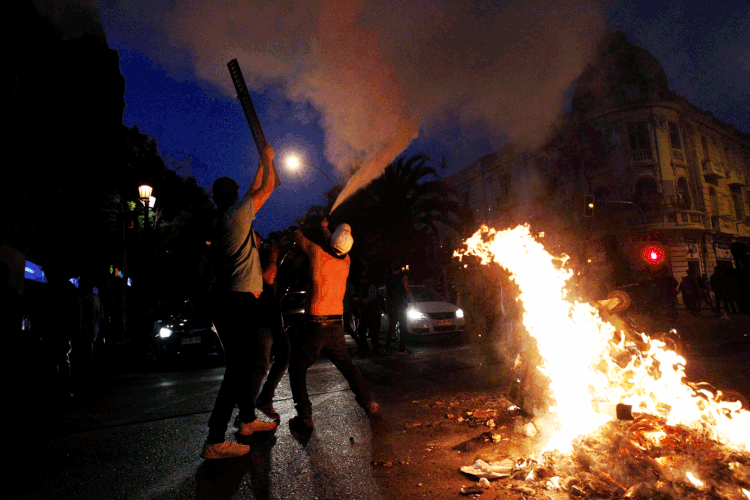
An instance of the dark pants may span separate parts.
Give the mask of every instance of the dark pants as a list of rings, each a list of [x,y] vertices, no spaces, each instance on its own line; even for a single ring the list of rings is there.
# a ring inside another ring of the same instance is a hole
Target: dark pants
[[[259,328],[259,319],[263,313],[261,302],[250,293],[232,292],[224,292],[212,297],[211,317],[223,346],[225,355],[225,373],[208,424],[209,430],[208,439],[210,443],[222,443],[235,405],[240,409],[239,417],[241,422],[246,423],[255,420],[255,401],[268,368],[271,345],[271,336],[268,328]]]
[[[723,302],[726,313],[730,313],[730,307],[731,309],[731,313],[736,313],[736,305],[733,299],[730,294],[724,293],[715,293],[715,314],[720,316],[721,312],[721,306]]]
[[[277,307],[272,313],[271,323],[272,342],[273,342],[271,350],[272,364],[257,400],[258,405],[271,403],[276,389],[288,367],[290,362],[290,343],[289,338],[281,323],[281,315]]]
[[[367,350],[367,336],[371,339],[372,348],[376,351],[379,347],[379,339],[381,318],[380,311],[378,307],[371,308],[363,307],[362,317],[360,321],[359,335],[362,341],[364,350]]]
[[[318,321],[314,316],[305,320],[300,327],[294,339],[289,369],[290,382],[293,398],[298,415],[309,418],[313,412],[307,389],[306,380],[306,372],[319,356],[321,352],[325,354],[346,379],[359,405],[365,408],[370,402],[370,393],[366,382],[350,358],[347,350],[342,320]]]
[[[396,324],[399,323],[400,329],[399,350],[405,350],[406,318],[405,305],[398,304],[388,309],[389,324],[385,348],[389,352],[392,339],[395,336]]]

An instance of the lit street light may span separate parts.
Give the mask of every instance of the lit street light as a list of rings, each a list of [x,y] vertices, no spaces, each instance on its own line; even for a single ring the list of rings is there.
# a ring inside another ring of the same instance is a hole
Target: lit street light
[[[298,156],[294,155],[290,155],[286,157],[286,163],[289,169],[293,171],[297,170],[302,166],[312,167],[322,173],[331,184],[333,187],[335,184],[327,174],[320,168],[314,165],[308,163],[302,162]]]
[[[155,198],[156,197],[152,196],[153,189],[150,185],[144,184],[138,187],[139,195],[141,200],[145,206],[145,213],[144,228],[147,232],[150,228],[149,217],[150,211],[150,207],[155,205]]]

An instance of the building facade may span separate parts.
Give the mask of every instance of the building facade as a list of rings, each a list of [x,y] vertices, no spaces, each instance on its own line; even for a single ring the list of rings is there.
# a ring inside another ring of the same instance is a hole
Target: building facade
[[[664,249],[664,258],[657,267],[670,271],[678,281],[692,267],[698,275],[711,275],[715,266],[733,266],[730,244],[738,241],[750,246],[750,137],[670,91],[665,71],[650,53],[628,42],[624,33],[612,33],[603,41],[598,57],[579,79],[573,97],[570,118],[576,123],[586,125],[579,130],[595,130],[605,152],[580,167],[568,165],[569,172],[562,172],[554,148],[541,148],[535,151],[513,152],[510,147],[486,156],[449,178],[449,183],[461,194],[478,219],[500,229],[524,222],[552,226],[561,238],[559,244],[593,266],[604,258],[600,242],[603,234],[615,234],[636,271],[655,271],[640,251],[649,245]],[[583,201],[587,195],[595,197],[593,216],[586,218]]]

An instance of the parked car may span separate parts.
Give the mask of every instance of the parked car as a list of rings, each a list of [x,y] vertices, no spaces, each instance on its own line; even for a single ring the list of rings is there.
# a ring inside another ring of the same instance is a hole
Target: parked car
[[[157,359],[174,359],[178,357],[183,357],[207,355],[223,355],[223,350],[216,329],[204,308],[199,307],[194,301],[188,299],[177,306],[177,310],[171,314],[167,314],[153,323],[152,344]]]
[[[410,286],[415,301],[406,305],[406,326],[398,324],[397,337],[403,332],[414,337],[461,332],[465,330],[465,320],[463,310],[447,301],[435,291],[424,286]],[[383,300],[381,319],[381,330],[387,330],[389,320],[385,306],[387,299],[385,287],[380,287],[379,291]]]

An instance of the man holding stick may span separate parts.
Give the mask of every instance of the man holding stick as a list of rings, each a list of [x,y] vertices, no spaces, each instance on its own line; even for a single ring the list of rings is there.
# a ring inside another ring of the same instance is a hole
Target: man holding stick
[[[355,395],[357,402],[369,416],[378,412],[379,405],[371,400],[368,386],[349,356],[344,335],[343,314],[343,302],[350,265],[350,258],[347,254],[354,243],[348,223],[339,225],[333,235],[328,231],[328,223],[325,218],[320,225],[326,240],[322,247],[309,240],[298,229],[293,236],[295,241],[310,258],[309,275],[305,306],[306,316],[293,343],[289,369],[290,383],[297,414],[289,423],[292,428],[309,431],[313,428],[312,407],[306,387],[306,373],[322,351],[344,376]]]
[[[247,436],[258,431],[274,431],[277,423],[256,420],[254,404],[268,367],[268,335],[262,335],[260,319],[265,315],[260,298],[263,288],[263,280],[259,254],[252,225],[258,211],[274,190],[275,177],[271,164],[275,152],[267,143],[262,151],[257,173],[251,186],[242,198],[238,196],[239,186],[232,178],[222,177],[213,182],[212,193],[219,215],[211,240],[211,246],[216,276],[211,299],[211,317],[225,350],[225,373],[208,424],[209,432],[200,457],[206,459],[230,458],[246,454],[251,450],[248,445],[225,440],[225,435],[235,404],[239,409],[238,436]]]

